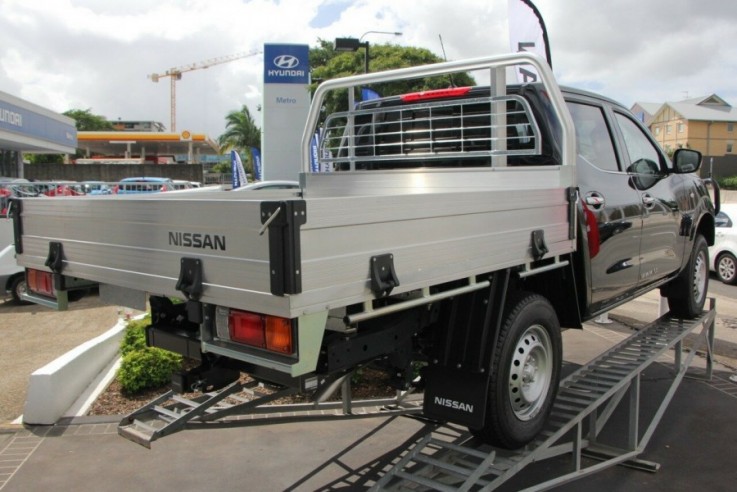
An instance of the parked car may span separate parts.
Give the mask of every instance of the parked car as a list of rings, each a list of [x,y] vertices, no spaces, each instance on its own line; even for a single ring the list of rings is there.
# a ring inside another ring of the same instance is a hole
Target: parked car
[[[185,190],[193,188],[191,182],[184,180],[173,180],[173,189],[176,190]]]
[[[121,180],[113,189],[113,194],[128,194],[151,193],[170,191],[174,189],[174,184],[171,179],[158,177],[132,177]]]
[[[711,270],[715,272],[718,279],[727,284],[737,284],[737,204],[724,204],[715,219],[715,242],[713,246],[709,248],[709,253],[711,260]]]
[[[113,190],[108,184],[102,181],[84,181],[79,184],[78,187],[79,190],[88,195],[107,195],[112,194]]]

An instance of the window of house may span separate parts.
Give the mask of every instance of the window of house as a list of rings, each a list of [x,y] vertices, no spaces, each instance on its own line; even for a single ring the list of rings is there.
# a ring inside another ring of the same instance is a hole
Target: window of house
[[[685,124],[683,123],[678,123],[677,126],[677,132],[680,133],[684,133],[685,129]]]
[[[660,135],[661,129],[659,126],[654,128],[654,135],[656,136]]]
[[[672,132],[672,125],[668,124],[670,125],[666,125],[666,134],[671,134]]]
[[[729,132],[733,132],[734,130],[734,123],[729,122],[728,124],[727,122],[727,131]]]
[[[726,153],[733,153],[733,142],[727,142],[726,145]]]

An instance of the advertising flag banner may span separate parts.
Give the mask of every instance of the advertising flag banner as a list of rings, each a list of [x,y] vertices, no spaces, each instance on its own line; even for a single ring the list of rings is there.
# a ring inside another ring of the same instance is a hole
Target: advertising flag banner
[[[256,181],[263,181],[263,168],[261,159],[261,155],[259,149],[255,147],[251,147],[251,153],[253,165],[253,169]]]
[[[508,0],[508,14],[510,46],[512,52],[528,51],[533,52],[545,58],[552,68],[552,64],[546,28],[541,15],[531,0]],[[531,66],[518,66],[516,69],[518,82],[523,83],[536,82],[538,78],[537,72]]]
[[[321,129],[319,129],[313,136],[310,143],[310,169],[312,173],[316,173],[321,172],[319,159],[318,157],[320,137]]]
[[[242,162],[238,153],[236,150],[231,150],[232,188],[234,189],[238,188],[247,184],[247,178]]]

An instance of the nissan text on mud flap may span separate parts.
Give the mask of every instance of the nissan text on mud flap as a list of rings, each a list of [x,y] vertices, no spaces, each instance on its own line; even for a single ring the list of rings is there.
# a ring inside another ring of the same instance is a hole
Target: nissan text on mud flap
[[[354,76],[325,82],[316,89],[302,143],[300,189],[259,193],[203,192],[196,195],[107,196],[21,200],[15,218],[19,263],[58,282],[69,277],[100,283],[101,296],[113,303],[141,309],[149,299],[153,323],[148,329],[148,343],[200,361],[202,366],[176,376],[177,389],[226,387],[243,372],[276,385],[319,394],[335,380],[367,364],[388,371],[397,389],[424,388],[424,413],[431,418],[463,424],[485,441],[510,448],[522,447],[536,436],[546,420],[557,389],[562,359],[561,327],[581,328],[583,322],[658,287],[676,316],[693,317],[702,311],[708,285],[708,246],[714,242],[714,209],[703,182],[696,175],[701,155],[681,148],[669,160],[644,128],[623,106],[595,94],[558,87],[549,67],[532,53],[518,53]],[[491,75],[492,87],[455,87],[358,102],[354,97],[361,87],[413,79],[476,71]],[[531,65],[541,77],[535,84],[508,85],[503,82],[507,66]],[[319,169],[332,168],[330,173],[310,173],[310,142],[320,125]],[[328,93],[348,94],[343,111],[320,115]],[[145,442],[140,430],[120,433]],[[47,291],[27,296],[51,302]]]

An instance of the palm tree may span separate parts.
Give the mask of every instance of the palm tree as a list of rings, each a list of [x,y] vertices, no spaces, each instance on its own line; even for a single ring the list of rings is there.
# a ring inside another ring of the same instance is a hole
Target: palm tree
[[[235,149],[241,151],[249,150],[252,147],[260,148],[261,136],[261,131],[257,126],[247,106],[243,105],[241,109],[229,112],[226,117],[226,131],[218,138],[218,142],[222,149],[227,150]]]

